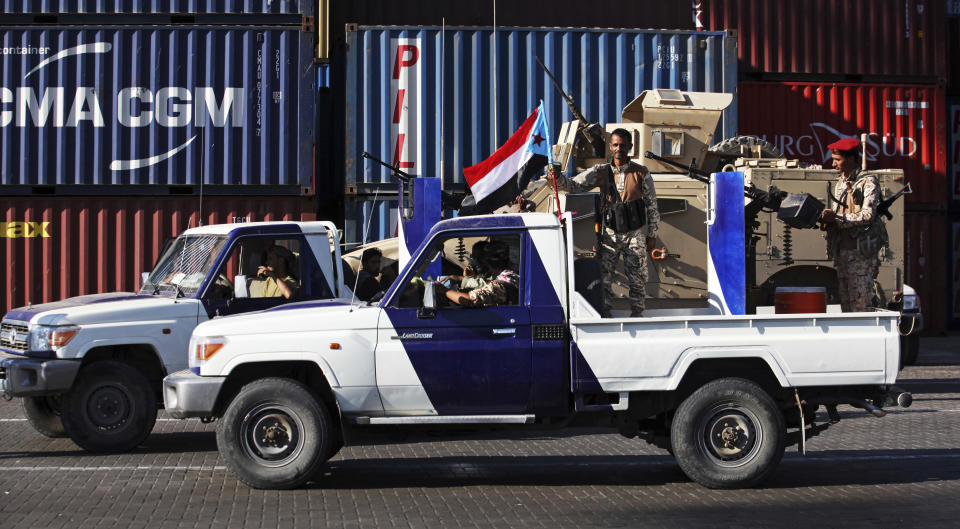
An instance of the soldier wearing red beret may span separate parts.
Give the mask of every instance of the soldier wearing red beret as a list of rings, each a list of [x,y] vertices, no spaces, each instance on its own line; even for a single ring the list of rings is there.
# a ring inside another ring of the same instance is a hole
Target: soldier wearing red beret
[[[888,245],[887,232],[877,209],[881,201],[881,193],[877,177],[861,170],[860,142],[853,138],[844,138],[827,146],[831,149],[833,165],[838,170],[838,179],[834,188],[834,196],[837,202],[836,209],[824,209],[820,220],[827,226],[826,234],[828,255],[833,258],[838,277],[838,287],[842,311],[847,312],[861,312],[867,310],[873,299],[874,263],[881,248]]]

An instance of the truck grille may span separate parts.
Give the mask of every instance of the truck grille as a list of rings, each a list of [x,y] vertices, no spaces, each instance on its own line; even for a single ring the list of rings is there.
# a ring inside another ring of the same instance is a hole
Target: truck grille
[[[27,325],[19,322],[5,321],[0,324],[0,346],[9,350],[20,352],[24,352],[27,350],[29,333]]]

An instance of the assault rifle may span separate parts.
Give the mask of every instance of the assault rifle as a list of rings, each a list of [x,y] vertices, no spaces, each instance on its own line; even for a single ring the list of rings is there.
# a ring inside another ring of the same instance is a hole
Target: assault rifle
[[[889,220],[893,220],[893,216],[889,209],[895,201],[905,194],[912,194],[911,184],[908,181],[905,186],[901,190],[887,198],[882,200],[878,205],[877,212]]]
[[[535,57],[538,63],[548,76],[555,87],[567,104],[573,116],[578,120],[581,125],[579,131],[586,142],[590,145],[594,152],[594,157],[603,157],[605,153],[605,144],[602,127],[597,123],[589,122],[577,106],[575,100],[564,91],[559,84],[550,71],[538,57]]]

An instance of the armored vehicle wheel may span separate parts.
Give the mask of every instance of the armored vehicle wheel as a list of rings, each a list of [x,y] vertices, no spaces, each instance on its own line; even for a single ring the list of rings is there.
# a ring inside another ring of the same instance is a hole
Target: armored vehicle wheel
[[[46,437],[55,438],[59,438],[66,437],[65,429],[61,420],[61,399],[59,395],[54,396],[28,397],[22,398],[22,409],[31,426],[38,432]]]
[[[226,465],[243,483],[257,489],[287,489],[297,487],[305,483],[320,470],[332,452],[331,442],[332,428],[326,408],[308,388],[297,381],[281,378],[265,378],[244,386],[228,407],[217,427],[217,445]]]
[[[728,489],[756,486],[772,475],[782,457],[785,447],[785,427],[783,415],[772,398],[754,382],[737,378],[726,378],[709,382],[689,396],[678,408],[671,425],[671,441],[675,458],[686,475],[705,487]]]
[[[73,388],[63,397],[62,418],[67,433],[78,446],[93,452],[117,453],[129,451],[142,443],[151,432],[156,420],[157,410],[156,394],[149,381],[140,371],[126,364],[115,361],[98,361],[85,366],[80,370]]]

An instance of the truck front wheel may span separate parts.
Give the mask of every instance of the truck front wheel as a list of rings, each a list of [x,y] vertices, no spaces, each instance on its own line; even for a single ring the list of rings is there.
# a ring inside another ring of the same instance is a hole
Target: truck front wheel
[[[61,418],[60,407],[61,409],[61,399],[59,395],[55,396],[27,397],[22,398],[22,405],[23,411],[31,426],[38,432],[46,437],[55,438],[61,438],[67,436]]]
[[[708,488],[729,489],[756,486],[772,475],[782,457],[785,447],[785,426],[783,415],[770,395],[752,381],[736,378],[724,378],[707,383],[687,398],[678,408],[671,425],[671,441],[675,457],[684,473],[693,480]]]
[[[98,361],[82,367],[72,389],[63,397],[62,420],[69,436],[79,446],[92,452],[117,453],[132,450],[146,439],[155,424],[157,413],[156,394],[149,381],[140,371],[126,364],[115,361]]]
[[[266,378],[244,386],[228,407],[217,427],[218,448],[227,466],[243,483],[258,489],[287,489],[297,487],[305,483],[321,469],[331,452],[331,425],[327,409],[308,388],[297,381],[281,378]]]

